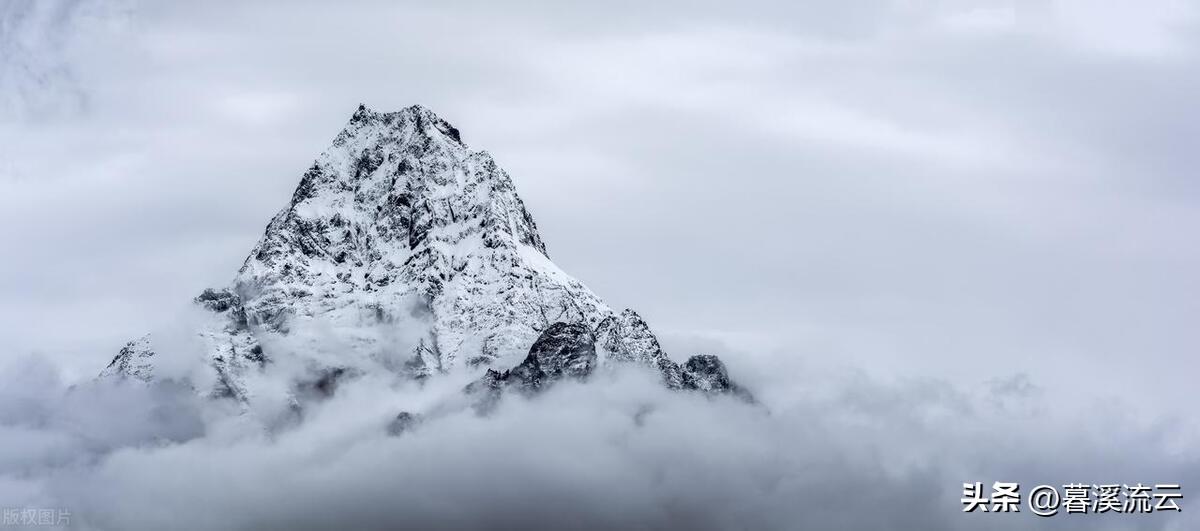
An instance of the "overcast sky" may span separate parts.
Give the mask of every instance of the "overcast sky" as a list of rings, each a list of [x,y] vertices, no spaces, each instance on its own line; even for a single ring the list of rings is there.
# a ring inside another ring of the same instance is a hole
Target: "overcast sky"
[[[0,398],[0,507],[65,507],[83,528],[282,528],[539,525],[610,527],[944,529],[1195,529],[1200,431],[1194,394],[1200,348],[1200,149],[1200,8],[1183,1],[922,0],[733,2],[248,2],[28,1],[0,1]],[[170,323],[202,288],[226,284],[305,170],[362,103],[385,112],[418,103],[433,109],[508,170],[542,231],[552,258],[616,308],[637,308],[679,361],[696,352],[718,352],[762,407],[667,392],[650,380],[602,378],[585,386],[565,382],[537,401],[512,400],[491,418],[458,411],[398,439],[380,428],[400,407],[458,395],[463,382],[450,379],[419,388],[373,375],[305,414],[303,425],[267,436],[250,418],[273,410],[213,415],[223,405],[171,387],[86,385],[126,340]],[[1183,515],[1005,520],[960,513],[958,485],[970,481],[1181,483],[1185,494]]]
[[[228,282],[274,212],[284,205],[301,174],[361,103],[382,111],[423,103],[458,127],[469,145],[489,150],[514,177],[557,263],[616,307],[634,307],[684,357],[697,348],[733,350],[735,356],[793,356],[812,363],[842,363],[883,375],[925,375],[971,385],[1023,372],[1042,387],[1146,393],[1147,399],[1189,401],[1200,343],[1200,179],[1199,30],[1196,7],[1182,1],[877,1],[838,2],[459,2],[298,3],[6,2],[0,5],[0,191],[0,328],[5,358],[38,350],[64,365],[69,379],[91,377],[124,341],[159,323],[203,288]]]

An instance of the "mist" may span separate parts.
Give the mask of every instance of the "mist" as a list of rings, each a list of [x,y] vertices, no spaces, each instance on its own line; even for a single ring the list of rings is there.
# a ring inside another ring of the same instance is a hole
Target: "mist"
[[[1027,374],[1016,374],[965,388],[932,379],[882,381],[850,366],[814,366],[800,362],[757,364],[756,357],[727,351],[732,376],[752,390],[759,403],[666,390],[651,371],[607,367],[586,382],[564,381],[531,398],[511,393],[487,416],[461,405],[466,374],[419,383],[373,372],[340,384],[329,399],[305,402],[298,419],[284,402],[260,398],[243,405],[201,397],[184,384],[98,381],[64,387],[50,362],[34,356],[8,364],[0,397],[0,497],[13,505],[68,510],[72,529],[384,529],[614,529],[1187,529],[1197,522],[1189,513],[1058,515],[962,513],[962,482],[1017,481],[1023,485],[1108,482],[1187,483],[1200,479],[1200,466],[1187,450],[1196,444],[1194,427],[1180,421],[1140,419],[1120,402],[1060,401]],[[398,436],[388,436],[387,423],[401,410],[427,414],[422,422]]]
[[[1200,178],[1200,105],[1200,10],[1185,1],[1085,2],[1079,0],[646,2],[397,2],[10,0],[0,4],[0,264],[0,507],[67,510],[74,529],[562,528],[705,529],[1011,529],[1188,530],[1200,528],[1189,489],[1200,482],[1195,386],[1200,328]],[[639,370],[599,372],[588,383],[562,382],[537,397],[508,396],[487,416],[476,415],[460,392],[478,374],[460,373],[419,384],[391,377],[417,336],[403,327],[361,328],[381,349],[363,354],[320,325],[263,346],[277,355],[244,404],[201,397],[214,378],[195,333],[205,317],[171,310],[209,287],[226,285],[313,159],[361,103],[385,111],[421,103],[452,123],[471,147],[489,150],[517,183],[556,263],[616,307],[637,309],[678,362],[693,354],[718,354],[758,404],[668,391]],[[962,483],[1044,484],[1180,483],[1183,513],[1034,516],[961,512]],[[154,330],[161,380],[153,385],[93,379],[124,342]],[[372,370],[339,385],[331,397],[295,395],[293,386],[349,355],[365,355]],[[411,431],[389,437],[387,426],[401,410],[425,415]]]

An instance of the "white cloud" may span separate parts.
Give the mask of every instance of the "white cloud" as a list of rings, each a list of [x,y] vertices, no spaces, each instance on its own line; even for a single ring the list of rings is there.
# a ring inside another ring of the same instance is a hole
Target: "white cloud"
[[[1123,57],[1153,59],[1187,53],[1192,46],[1187,36],[1196,25],[1194,4],[1180,0],[1156,0],[1131,3],[1121,2],[1094,2],[1082,0],[1054,0],[1054,29],[1068,41],[1085,49]]]
[[[271,404],[258,400],[241,416],[217,403],[191,401],[176,391],[91,385],[67,391],[55,383],[52,368],[15,367],[16,374],[42,374],[42,381],[4,390],[0,424],[11,459],[0,453],[0,495],[22,504],[66,509],[76,527],[86,529],[327,528],[331,527],[508,528],[541,527],[678,529],[795,529],[993,529],[1038,528],[1045,521],[1027,513],[1000,516],[962,513],[959,499],[963,481],[1019,481],[1028,487],[1041,482],[1108,481],[1186,482],[1198,477],[1195,463],[1166,446],[1181,426],[1147,428],[1119,403],[1109,406],[1104,417],[1083,415],[1091,406],[1066,402],[1049,408],[1036,384],[1019,375],[974,390],[935,380],[880,381],[858,372],[766,359],[734,367],[735,375],[761,395],[762,405],[669,392],[648,372],[599,373],[589,384],[560,383],[532,401],[511,395],[492,416],[478,417],[468,408],[446,410],[398,437],[385,436],[385,423],[400,410],[431,411],[430,397],[451,398],[460,388],[440,382],[430,389],[371,376],[341,385],[331,401],[308,404],[299,425],[267,429],[258,419],[272,419]],[[1124,525],[1119,521],[1060,517],[1054,528],[1093,529]],[[1184,514],[1142,520],[1147,529],[1181,529],[1195,519]],[[1110,431],[1113,419],[1121,419],[1124,431]]]
[[[1129,417],[1145,423],[1069,469],[1085,477],[1139,444],[1164,445],[1154,430],[1194,424],[1191,399],[1199,259],[1190,229],[1200,220],[1195,94],[1199,89],[1193,9],[1181,3],[988,3],[813,2],[564,4],[552,2],[459,5],[272,3],[137,4],[47,3],[34,18],[6,3],[0,40],[0,146],[0,249],[0,332],[6,361],[36,350],[60,362],[66,382],[87,381],[119,348],[205,287],[226,281],[308,165],[361,101],[380,109],[426,104],[458,126],[469,144],[490,150],[516,180],[558,263],[616,306],[637,308],[663,336],[702,330],[771,361],[840,359],[874,375],[918,375],[952,382],[931,390],[858,389],[844,377],[826,394],[851,393],[865,429],[842,417],[846,403],[809,403],[846,448],[851,479],[875,477],[869,443],[908,433],[903,457],[926,458],[920,441],[956,429],[945,403],[991,379],[1022,371],[1060,401],[1110,388],[1146,400],[1128,401]],[[246,460],[245,480],[269,477],[293,461],[252,462],[268,445],[233,435],[160,450],[130,450],[91,473],[133,476],[125,491],[168,499],[174,491],[146,463],[185,466],[188,458],[213,451],[217,475]],[[330,464],[331,482],[359,495],[371,485],[400,488],[383,480],[358,487],[347,479],[369,468],[356,460],[394,455],[390,443],[367,439],[365,452]],[[1192,435],[1172,433],[1170,454],[1127,465],[1131,478],[1190,463]],[[738,427],[815,449],[798,459],[839,454],[776,420]],[[18,429],[7,440],[28,440],[38,463],[74,442],[62,432]],[[949,441],[969,448],[1023,428],[989,420],[967,425]],[[803,404],[780,389],[810,393],[803,366],[759,387],[777,404]],[[643,480],[625,466],[658,450],[609,453],[616,473]],[[762,465],[753,438],[734,439],[729,453]],[[928,410],[887,410],[888,401],[920,401],[907,394],[938,397]],[[840,473],[825,462],[786,461],[821,478]],[[300,455],[326,447],[302,438],[279,443]],[[29,492],[24,480],[0,480],[0,494]],[[603,424],[587,435],[621,438],[629,433]],[[677,358],[712,344],[678,341]],[[458,419],[466,432],[494,427],[481,420]],[[1065,427],[1046,456],[1070,446]],[[699,425],[684,434],[726,438]],[[287,500],[248,498],[270,510]],[[583,410],[604,418],[622,405]],[[317,479],[299,476],[295,483],[316,490]],[[962,465],[988,461],[952,453]],[[559,487],[543,476],[538,493]],[[213,494],[236,506],[235,492]],[[710,410],[682,404],[690,416]],[[350,500],[340,507],[372,512]]]

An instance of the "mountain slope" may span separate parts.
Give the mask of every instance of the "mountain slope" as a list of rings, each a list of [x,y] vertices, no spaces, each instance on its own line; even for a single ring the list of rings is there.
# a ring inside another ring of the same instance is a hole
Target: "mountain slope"
[[[203,291],[194,301],[214,316],[213,324],[200,331],[214,376],[212,395],[244,398],[254,392],[244,377],[292,351],[271,351],[271,339],[318,327],[329,332],[311,338],[314,345],[336,338],[336,354],[312,362],[323,376],[383,369],[419,378],[450,371],[475,369],[500,359],[519,360],[544,330],[559,322],[581,325],[589,331],[601,362],[634,362],[659,369],[669,387],[685,387],[686,373],[665,355],[647,324],[632,310],[616,313],[585,286],[559,269],[551,260],[534,222],[508,176],[486,152],[467,147],[456,128],[419,105],[384,114],[360,106],[332,143],[304,173],[288,205],[276,214],[228,287]],[[104,373],[153,380],[156,355],[148,337],[123,348]],[[402,331],[400,343],[380,339],[379,330]]]

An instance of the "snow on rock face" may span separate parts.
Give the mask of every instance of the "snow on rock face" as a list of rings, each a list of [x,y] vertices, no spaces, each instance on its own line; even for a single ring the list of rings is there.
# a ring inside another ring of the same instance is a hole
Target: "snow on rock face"
[[[657,340],[650,330],[648,325],[637,313],[630,309],[626,309],[618,315],[611,315],[602,320],[597,328],[596,334],[602,350],[611,359],[621,361],[634,361],[649,364],[664,356],[662,349]]]
[[[632,309],[616,314],[585,286],[552,264],[535,223],[508,177],[487,152],[467,148],[458,130],[425,108],[417,106],[382,114],[360,106],[332,143],[304,173],[288,205],[275,215],[228,288],[201,292],[194,303],[218,315],[217,325],[198,332],[206,340],[216,383],[211,395],[243,398],[252,393],[242,376],[287,353],[264,352],[264,338],[286,336],[315,322],[328,325],[358,352],[342,352],[335,365],[357,373],[372,368],[361,364],[381,347],[375,337],[360,331],[385,326],[407,331],[414,346],[397,372],[417,377],[487,365],[498,359],[519,359],[536,340],[548,349],[553,341],[587,341],[569,346],[582,352],[564,367],[540,365],[538,370],[571,373],[590,371],[598,359],[638,363],[659,369],[669,387],[685,388],[685,372],[665,355],[647,324]],[[124,374],[147,380],[153,377],[153,350],[147,336],[126,346],[103,374]],[[540,364],[559,358],[528,354]]]
[[[467,149],[456,129],[426,109],[414,106],[395,113],[376,113],[361,106],[345,128],[305,174],[288,207],[277,214],[235,278],[233,290],[243,298],[249,323],[275,331],[286,331],[300,320],[317,316],[343,325],[390,321],[416,316],[428,318],[429,330],[417,352],[426,372],[445,371],[468,364],[477,365],[507,355],[519,355],[546,326],[561,320],[594,323],[613,312],[592,293],[552,264],[534,222],[506,174],[486,152]]]
[[[621,362],[633,362],[657,368],[662,374],[665,383],[669,388],[680,389],[684,387],[683,375],[678,365],[668,358],[646,322],[634,310],[626,309],[618,315],[610,315],[602,320],[597,327],[596,332],[599,348],[605,359]]]
[[[529,356],[536,360],[541,371],[552,377],[565,377],[584,378],[590,374],[597,364],[597,356],[591,330],[581,324],[571,324],[559,322],[546,329],[530,349]]]
[[[505,389],[514,388],[526,394],[532,394],[541,391],[556,381],[565,378],[586,379],[597,366],[597,355],[593,331],[585,325],[578,323],[570,324],[559,321],[546,329],[534,343],[525,359],[512,369],[502,372],[491,369],[480,379],[467,386],[465,392],[474,398],[476,411],[486,412],[493,408]]]
[[[100,377],[129,377],[148,382],[152,377],[153,370],[152,359],[154,352],[151,347],[150,336],[147,334],[126,344],[112,360],[108,366],[100,373]]]
[[[527,357],[520,365],[509,371],[508,375],[516,378],[526,386],[533,389],[540,388],[544,381],[568,377],[580,379],[586,378],[597,365],[597,355],[591,329],[582,324],[558,322],[546,329],[533,344]]]
[[[681,369],[684,389],[698,390],[707,393],[719,393],[732,394],[752,403],[754,399],[750,393],[731,381],[724,363],[716,355],[695,355],[688,359]]]

